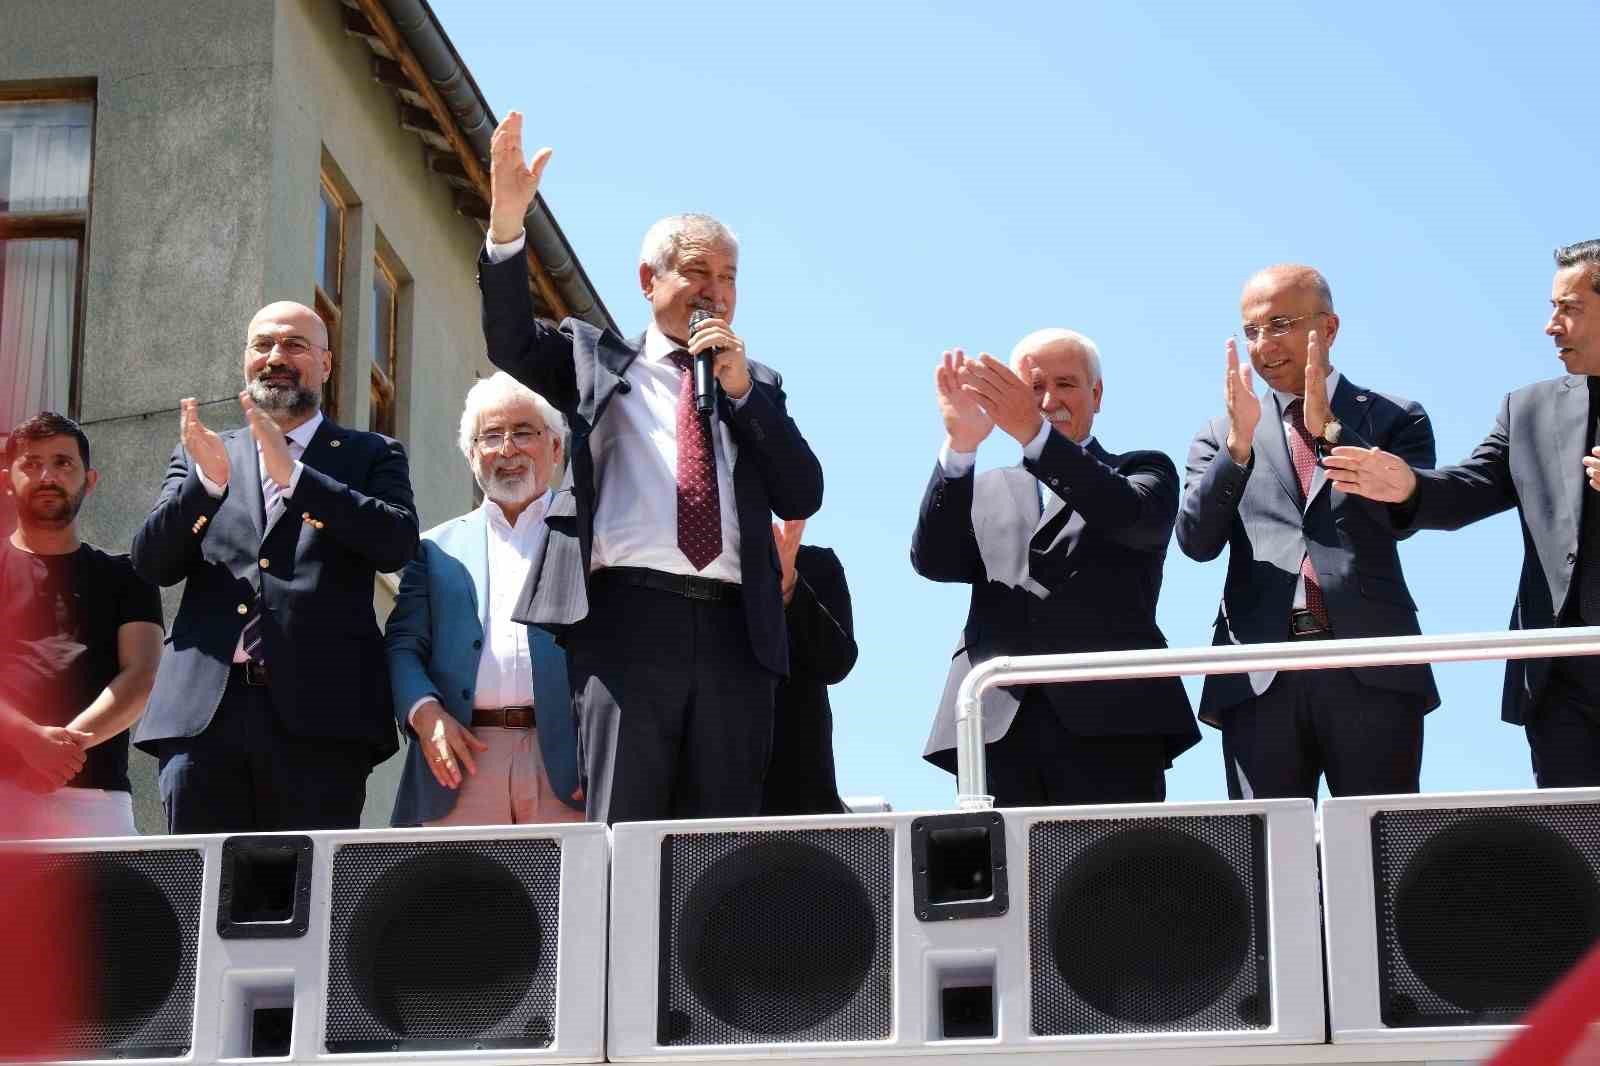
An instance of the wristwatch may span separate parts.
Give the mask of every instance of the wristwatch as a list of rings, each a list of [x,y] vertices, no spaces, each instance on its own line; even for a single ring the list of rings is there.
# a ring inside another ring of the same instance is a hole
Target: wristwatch
[[[1319,457],[1324,456],[1335,447],[1339,445],[1342,432],[1342,424],[1335,418],[1331,416],[1325,421],[1321,434],[1313,440]]]

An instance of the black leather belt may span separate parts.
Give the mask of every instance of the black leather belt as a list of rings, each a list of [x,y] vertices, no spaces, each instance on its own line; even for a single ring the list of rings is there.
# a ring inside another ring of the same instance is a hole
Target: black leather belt
[[[1289,639],[1308,639],[1333,637],[1332,630],[1307,609],[1296,609],[1291,612],[1289,628]]]
[[[595,579],[669,592],[693,600],[709,602],[734,603],[741,601],[741,589],[738,584],[713,579],[667,573],[647,568],[629,567],[607,567],[596,572]]]
[[[519,729],[531,729],[535,727],[534,708],[530,705],[487,709],[474,708],[472,712],[472,728],[488,727]]]
[[[254,687],[266,687],[269,683],[268,671],[265,663],[257,660],[247,660],[243,662],[236,662],[232,664],[231,670],[244,684]]]

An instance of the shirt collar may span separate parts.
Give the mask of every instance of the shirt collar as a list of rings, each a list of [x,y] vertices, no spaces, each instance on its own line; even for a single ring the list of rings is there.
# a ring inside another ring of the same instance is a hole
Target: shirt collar
[[[653,320],[646,330],[642,355],[644,361],[657,363],[664,362],[675,352],[684,350],[682,346],[673,341],[663,333]]]
[[[535,524],[543,521],[554,491],[547,488],[546,492],[534,500],[519,515],[514,528],[507,520],[504,513],[498,504],[486,496],[479,508],[485,512],[488,522],[503,531],[520,533],[525,532]]]
[[[1340,372],[1335,368],[1331,368],[1326,383],[1327,397],[1330,405],[1335,394],[1341,378]],[[1277,398],[1280,412],[1286,412],[1289,404],[1295,400],[1301,398],[1294,394],[1272,389]]]
[[[315,433],[325,419],[322,413],[319,409],[311,418],[286,434],[287,438],[299,446],[303,452],[308,446]]]

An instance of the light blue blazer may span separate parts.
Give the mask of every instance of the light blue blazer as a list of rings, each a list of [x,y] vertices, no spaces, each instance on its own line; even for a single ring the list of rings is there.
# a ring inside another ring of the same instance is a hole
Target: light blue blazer
[[[385,647],[399,730],[410,742],[391,820],[395,826],[409,826],[444,817],[453,807],[458,794],[437,784],[405,719],[412,705],[430,695],[463,725],[470,725],[488,610],[487,519],[481,507],[423,533],[416,559],[405,566],[395,606],[386,628]],[[556,794],[571,807],[582,810],[576,743],[565,654],[547,631],[530,626],[528,630],[533,669],[536,727],[546,771]]]

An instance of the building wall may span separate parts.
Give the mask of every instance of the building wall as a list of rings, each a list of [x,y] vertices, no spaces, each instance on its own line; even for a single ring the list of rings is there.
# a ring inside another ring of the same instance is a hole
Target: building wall
[[[80,416],[94,445],[102,482],[83,513],[87,540],[124,551],[152,502],[177,436],[177,400],[196,395],[208,426],[237,427],[243,333],[252,312],[273,299],[313,300],[319,173],[326,153],[360,204],[349,213],[341,422],[367,426],[370,315],[349,313],[352,294],[364,302],[371,290],[373,253],[381,238],[411,280],[402,307],[398,433],[406,441],[424,529],[472,506],[472,483],[454,442],[461,398],[477,373],[486,373],[473,264],[482,231],[452,210],[449,186],[424,168],[422,143],[399,127],[395,99],[371,78],[371,54],[364,43],[343,33],[338,0],[139,0],[6,0],[6,32],[0,35],[0,84],[93,78],[98,89],[83,305]],[[135,798],[141,828],[155,832],[162,824],[151,759],[134,753]],[[369,781],[368,824],[385,823],[399,766],[392,760]],[[380,586],[374,598],[385,616],[392,593]],[[165,596],[170,621],[179,590]]]

